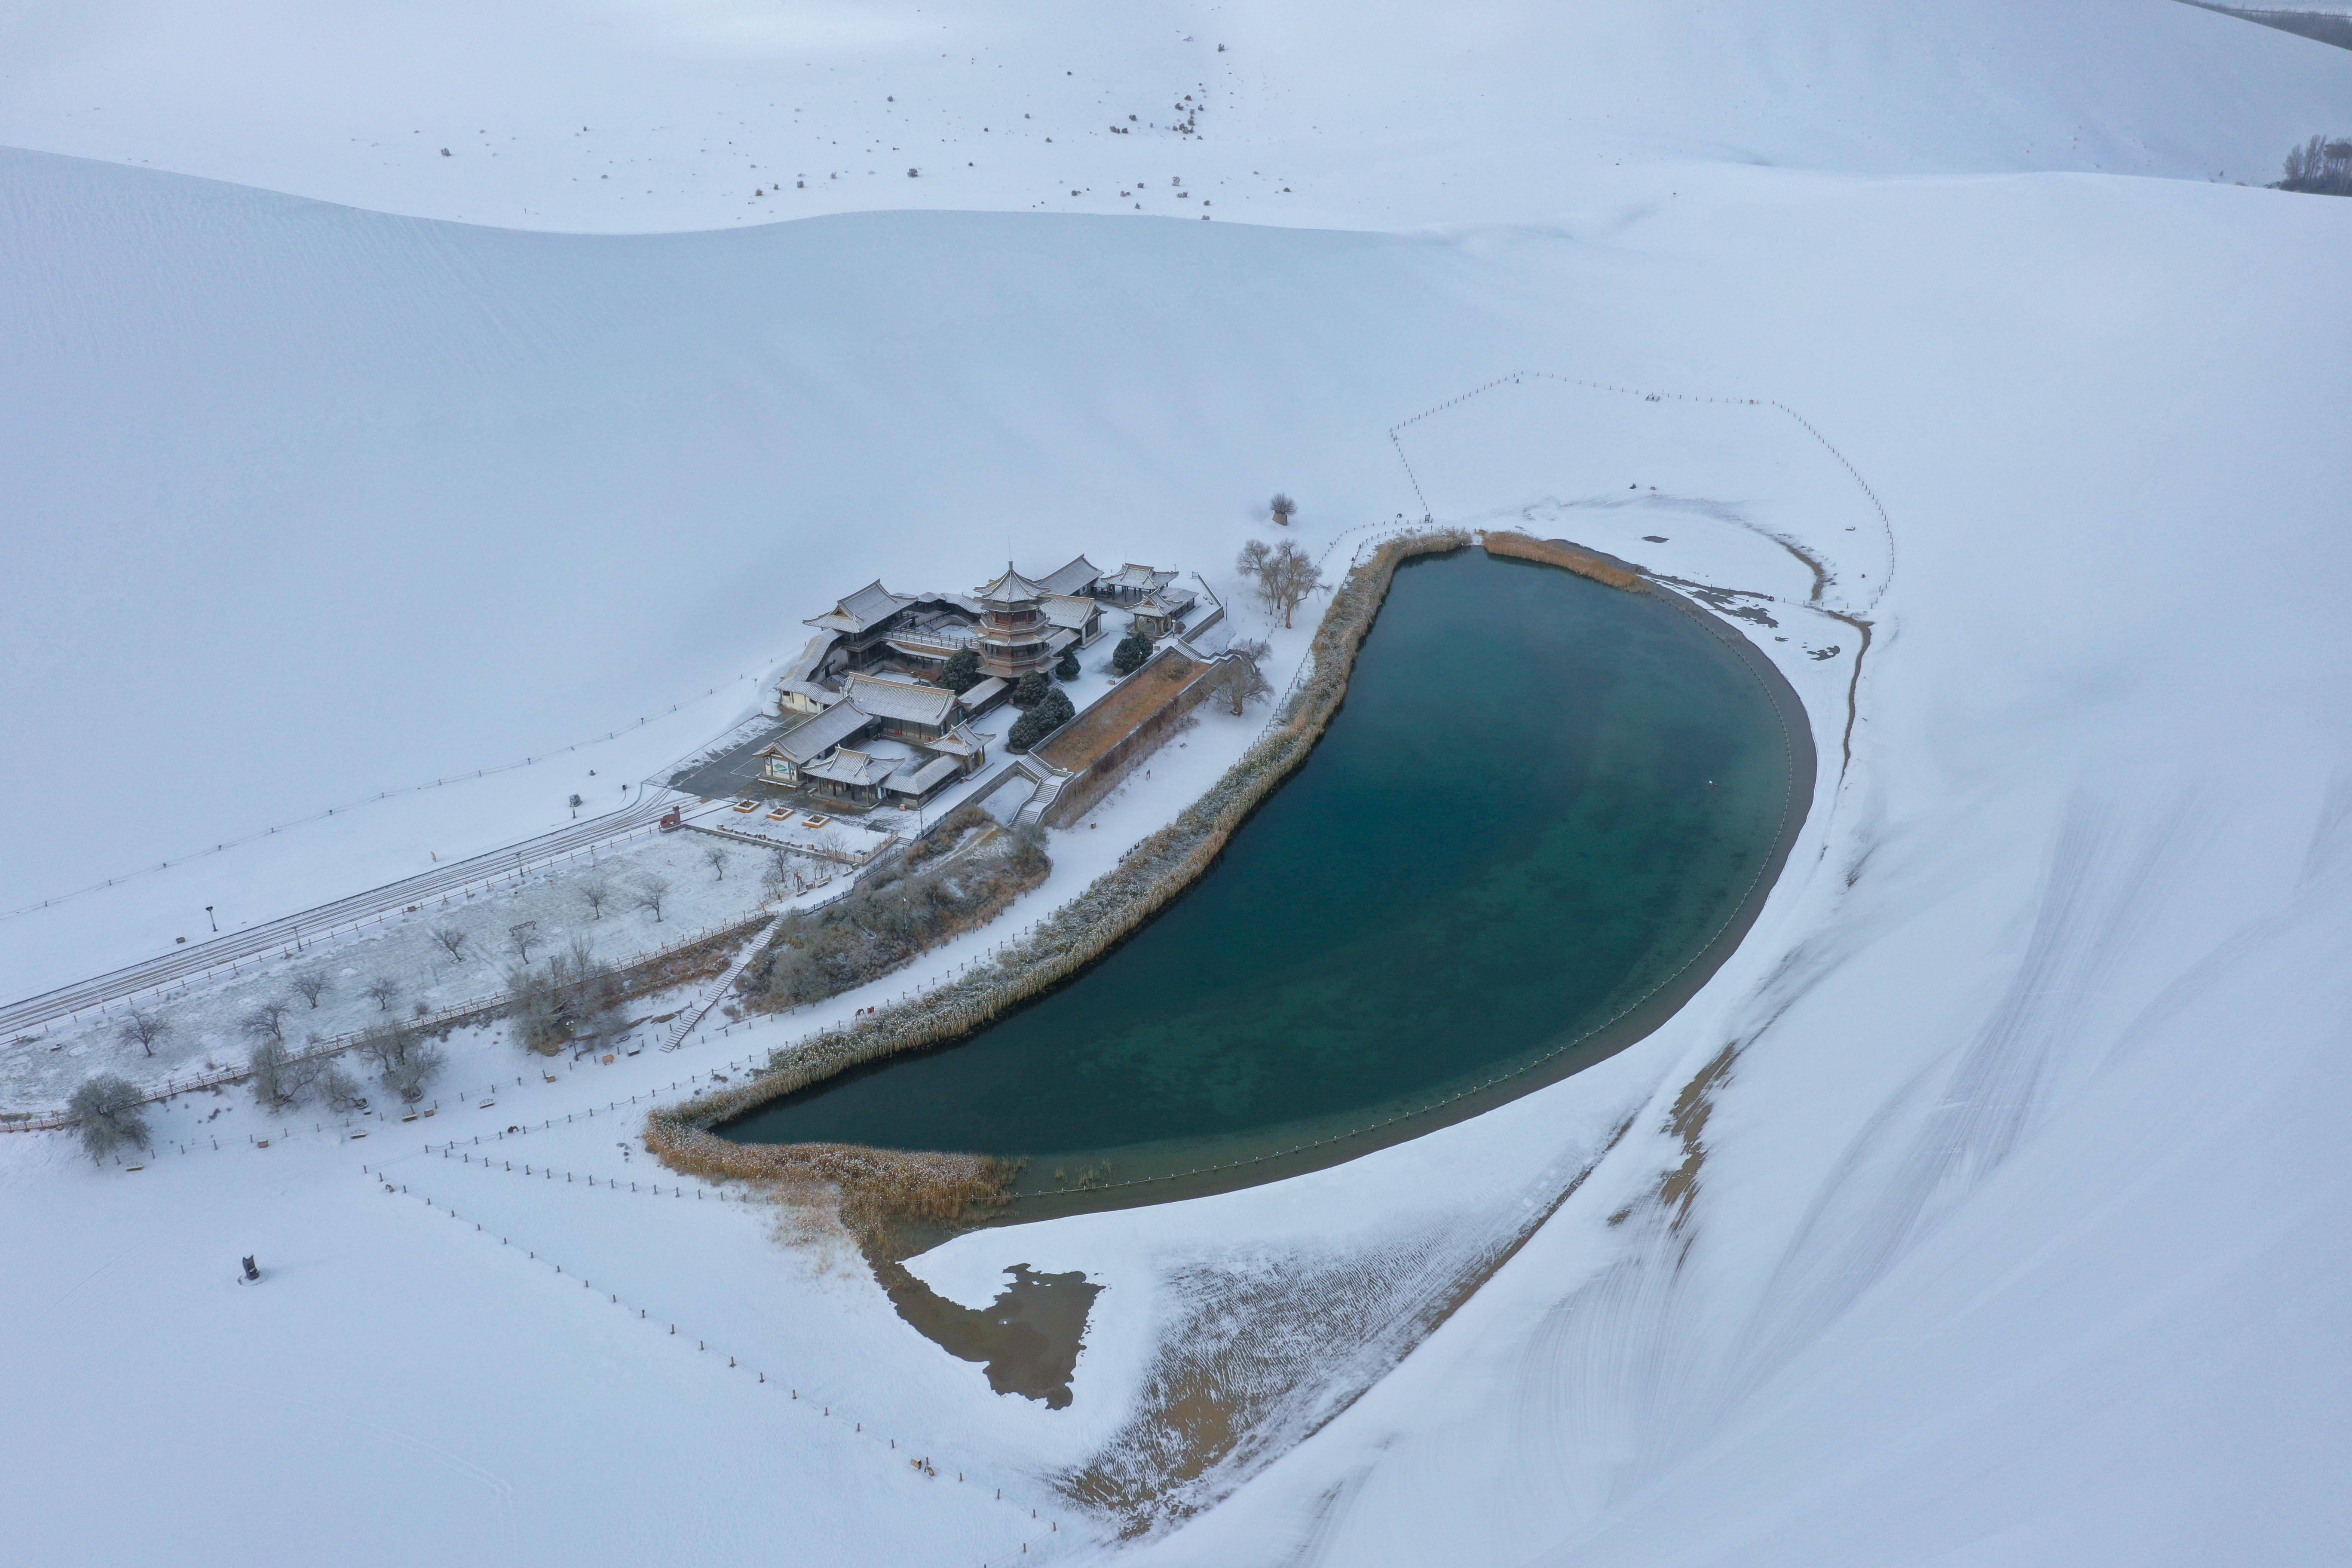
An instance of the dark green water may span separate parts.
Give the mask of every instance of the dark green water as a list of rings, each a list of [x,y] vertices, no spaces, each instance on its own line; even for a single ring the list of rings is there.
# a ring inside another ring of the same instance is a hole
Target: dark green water
[[[1361,652],[1347,701],[1307,764],[1245,825],[1191,893],[1075,982],[961,1044],[887,1060],[778,1100],[719,1131],[744,1142],[828,1141],[1032,1156],[1024,1188],[1049,1190],[1097,1164],[1112,1182],[1258,1153],[1421,1109],[1496,1076],[1550,1061],[1643,997],[1675,984],[1754,890],[1791,809],[1790,746],[1772,697],[1738,654],[1687,612],[1562,572],[1467,552],[1406,564]]]

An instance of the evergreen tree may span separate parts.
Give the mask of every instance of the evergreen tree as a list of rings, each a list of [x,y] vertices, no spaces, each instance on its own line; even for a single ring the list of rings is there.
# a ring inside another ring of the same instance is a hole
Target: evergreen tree
[[[1021,678],[1014,687],[1009,700],[1013,706],[1024,710],[1033,709],[1047,697],[1050,688],[1043,673],[1033,670]]]
[[[1049,689],[1045,698],[1028,710],[1013,726],[1007,739],[1007,748],[1015,752],[1026,752],[1049,733],[1075,717],[1075,708],[1070,699],[1057,689]]]
[[[1055,667],[1053,673],[1057,679],[1066,683],[1078,679],[1082,672],[1075,644],[1066,650]]]
[[[961,696],[982,679],[977,652],[971,647],[960,648],[950,656],[939,679],[939,684]]]
[[[1153,641],[1139,629],[1130,632],[1115,648],[1112,663],[1114,670],[1121,676],[1132,673],[1150,658],[1153,650]]]

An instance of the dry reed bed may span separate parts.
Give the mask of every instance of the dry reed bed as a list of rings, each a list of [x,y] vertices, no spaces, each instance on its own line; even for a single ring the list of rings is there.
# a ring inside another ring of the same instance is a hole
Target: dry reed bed
[[[901,1154],[844,1144],[752,1145],[720,1139],[709,1128],[864,1062],[960,1038],[986,1026],[1016,1005],[1068,980],[1167,905],[1208,868],[1243,820],[1305,760],[1344,699],[1358,650],[1403,562],[1423,555],[1453,552],[1473,542],[1465,530],[1438,529],[1391,538],[1344,578],[1314,636],[1308,676],[1286,703],[1274,726],[1171,825],[1142,839],[1123,860],[1005,953],[923,994],[773,1054],[770,1068],[750,1082],[649,1112],[646,1132],[648,1149],[675,1171],[770,1182],[796,1177],[833,1181],[843,1192],[845,1217],[969,1218],[1002,1201],[1018,1168],[975,1155]]]
[[[1647,584],[1636,574],[1559,542],[1537,539],[1523,533],[1507,531],[1487,531],[1483,537],[1484,547],[1490,555],[1523,559],[1556,566],[1622,590],[1638,593],[1648,592]]]

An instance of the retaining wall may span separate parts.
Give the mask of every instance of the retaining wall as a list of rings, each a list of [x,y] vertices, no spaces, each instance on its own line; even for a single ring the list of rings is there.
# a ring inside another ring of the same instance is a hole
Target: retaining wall
[[[1048,827],[1065,827],[1076,822],[1161,744],[1190,712],[1213,693],[1226,659],[1221,658],[1201,665],[1170,700],[1150,714],[1086,768],[1070,777],[1040,819]],[[1136,673],[1139,679],[1153,667],[1149,664]],[[1155,662],[1174,650],[1163,650]]]

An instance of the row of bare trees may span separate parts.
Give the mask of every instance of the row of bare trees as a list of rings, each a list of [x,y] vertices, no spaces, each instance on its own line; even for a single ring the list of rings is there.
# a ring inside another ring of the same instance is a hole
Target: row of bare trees
[[[2328,138],[2315,133],[2305,143],[2290,151],[2285,159],[2280,189],[2302,193],[2352,195],[2352,138]]]
[[[368,1103],[357,1079],[338,1058],[304,1056],[289,1049],[280,1038],[265,1038],[256,1045],[248,1059],[248,1081],[257,1101],[267,1111],[280,1111],[314,1100],[339,1113],[364,1109]],[[397,1019],[366,1032],[353,1049],[357,1058],[368,1064],[383,1088],[405,1105],[417,1104],[446,1065],[446,1054],[435,1040]]]

